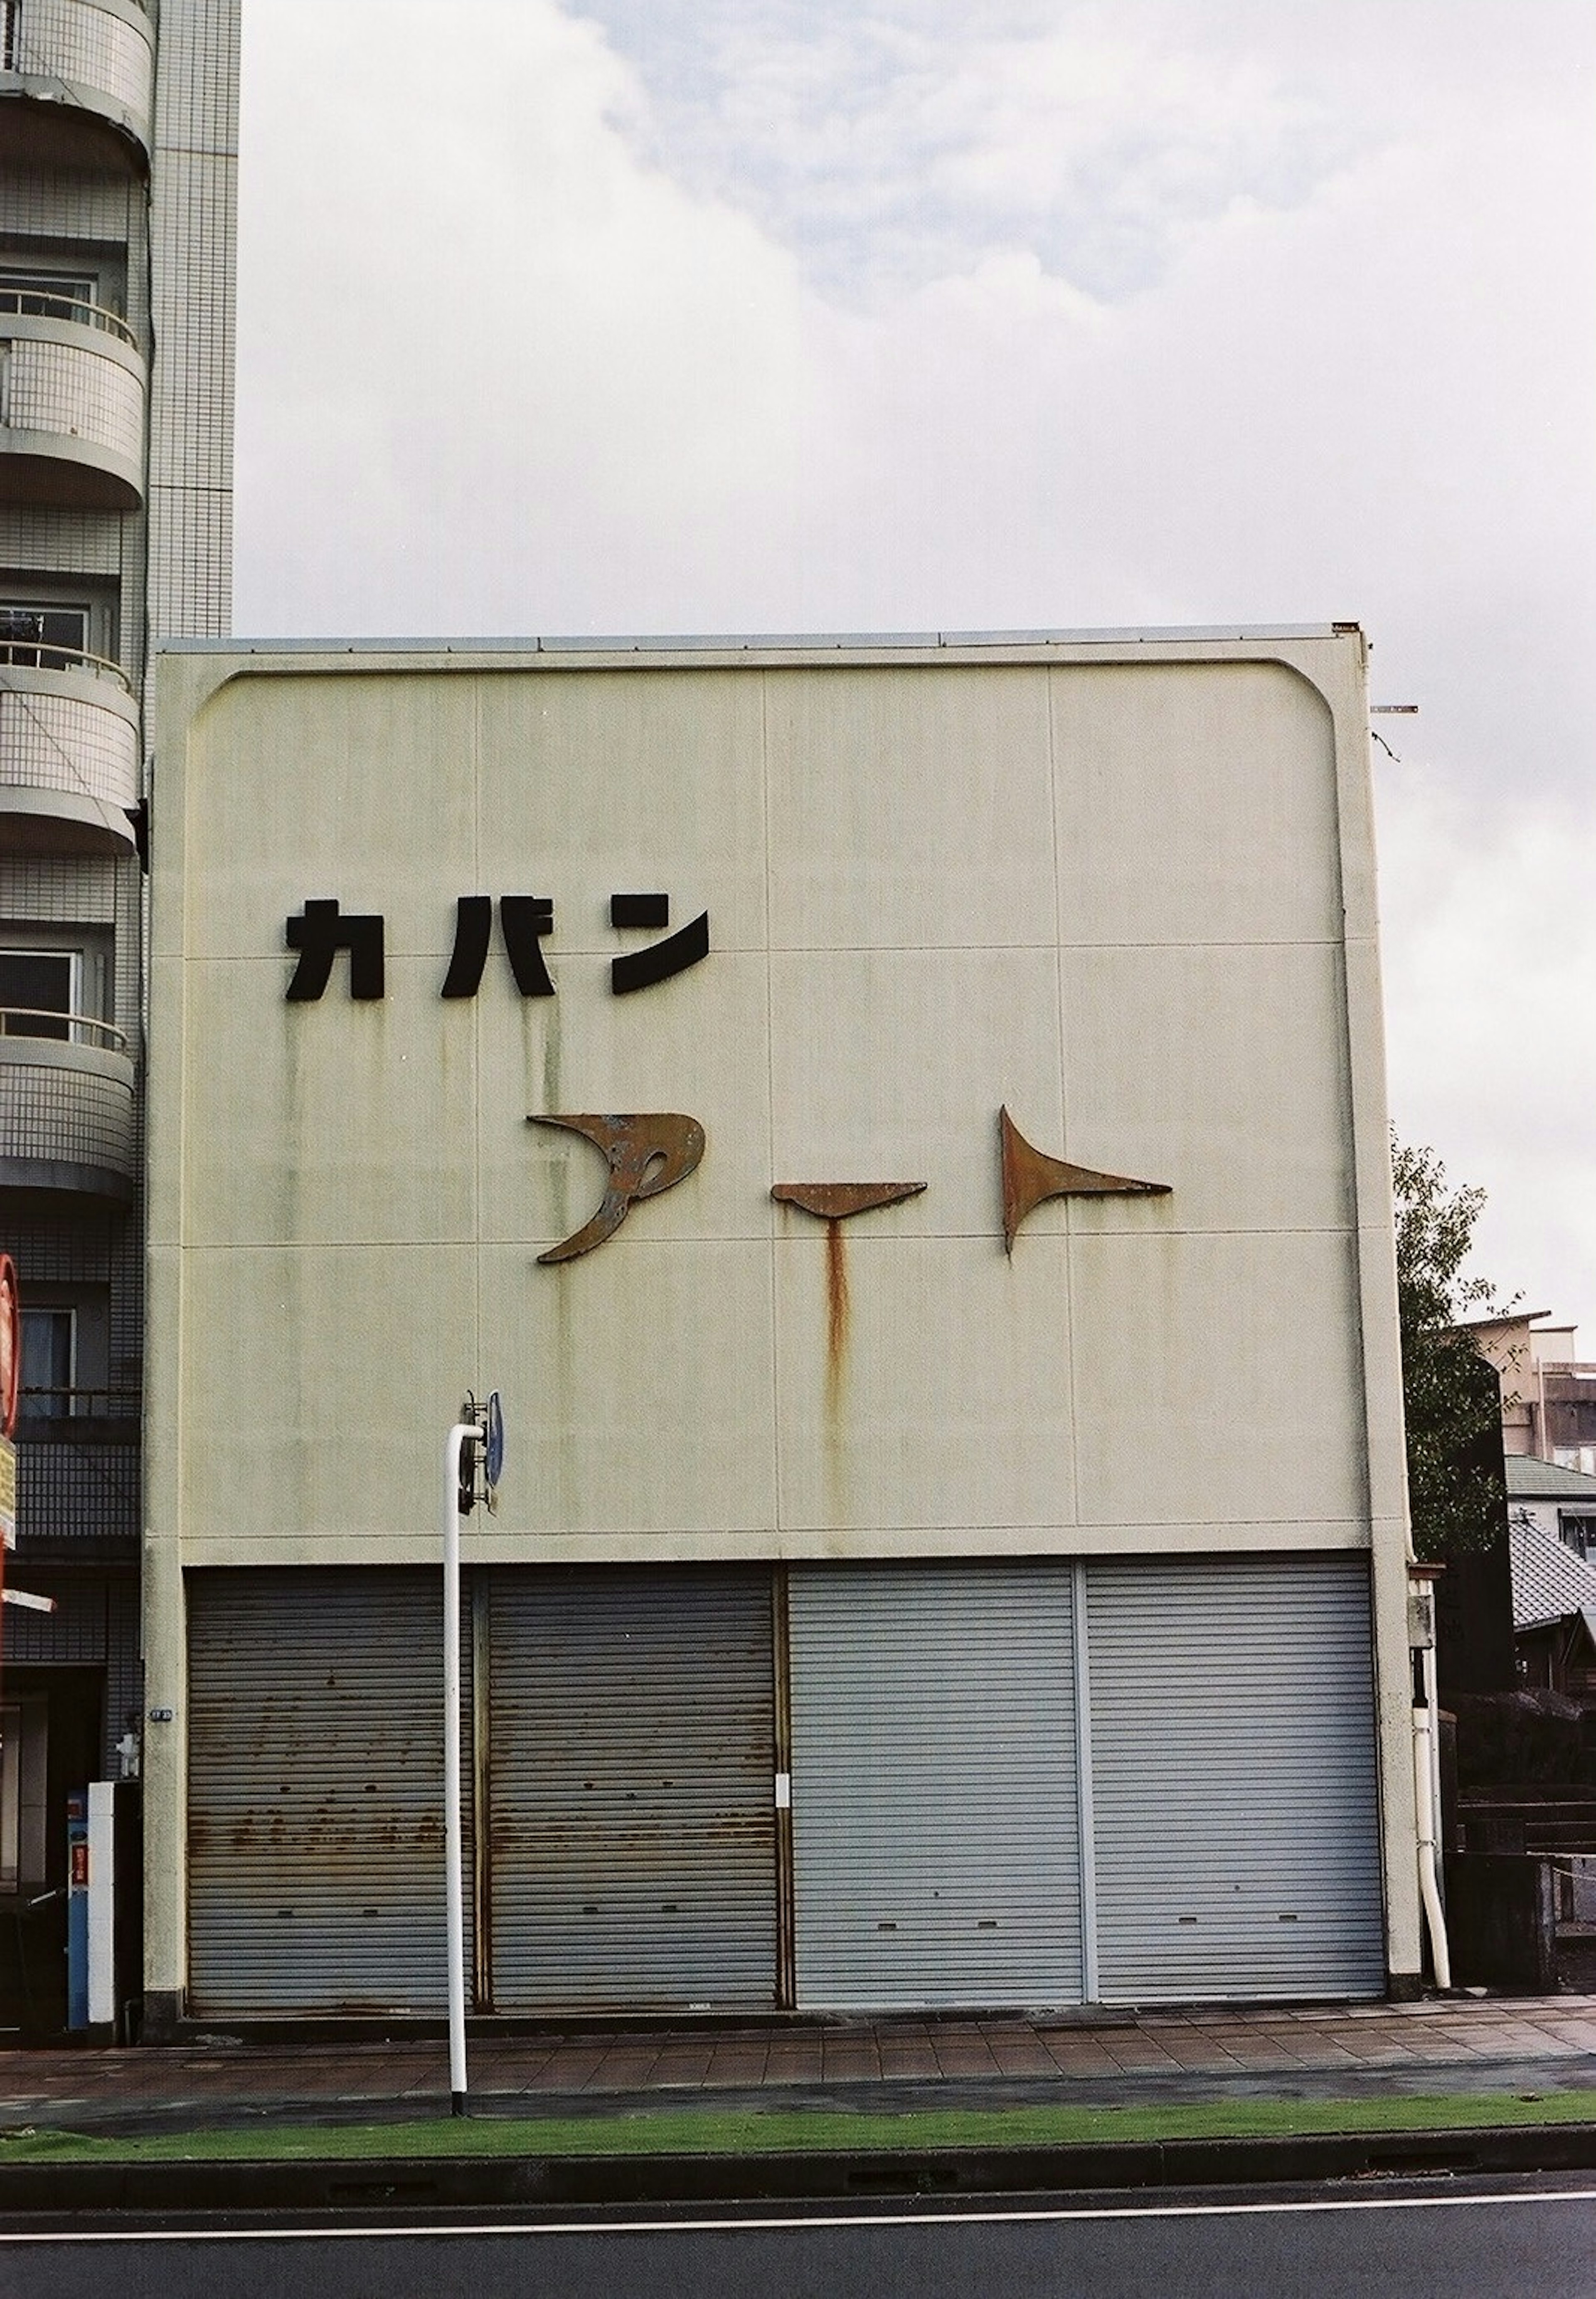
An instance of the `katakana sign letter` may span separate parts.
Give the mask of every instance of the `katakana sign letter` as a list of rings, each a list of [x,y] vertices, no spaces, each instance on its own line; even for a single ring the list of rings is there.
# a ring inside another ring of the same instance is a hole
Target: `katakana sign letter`
[[[356,1000],[381,1000],[385,991],[384,920],[380,914],[343,915],[337,899],[306,900],[301,916],[289,916],[285,924],[286,946],[300,954],[285,996],[291,1002],[320,1000],[329,983],[335,957],[341,951],[348,952],[350,995]]]
[[[474,996],[480,984],[486,966],[492,925],[492,898],[486,895],[463,896],[457,899],[455,932],[448,969],[440,994],[446,1000],[466,999]]]
[[[696,964],[709,954],[709,914],[706,910],[682,929],[642,950],[616,958],[611,963],[611,987],[615,995],[624,994],[659,984]],[[611,897],[611,924],[617,927],[661,927],[669,924],[669,896],[662,894],[615,894]]]
[[[518,990],[523,997],[554,996],[555,989],[547,969],[540,939],[553,931],[553,906],[551,898],[516,894],[500,898],[500,921],[508,956]]]
[[[633,1205],[662,1193],[690,1175],[701,1160],[705,1145],[704,1129],[697,1120],[678,1113],[530,1116],[528,1123],[576,1132],[593,1142],[606,1157],[610,1168],[608,1186],[598,1211],[579,1231],[538,1257],[539,1264],[560,1264],[585,1254],[614,1235]]]
[[[500,920],[512,974],[521,996],[554,996],[540,940],[553,930],[553,910],[552,898],[508,894],[500,899]],[[440,995],[448,1000],[474,997],[485,973],[491,935],[493,901],[488,895],[458,897],[455,933],[448,970]]]

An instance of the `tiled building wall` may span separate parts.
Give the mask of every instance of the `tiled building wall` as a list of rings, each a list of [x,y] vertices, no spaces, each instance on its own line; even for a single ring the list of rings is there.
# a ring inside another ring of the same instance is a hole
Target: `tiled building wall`
[[[144,392],[140,378],[113,357],[59,342],[19,337],[11,342],[6,418],[14,428],[68,436],[107,449],[134,463],[140,461],[144,423]]]
[[[18,67],[23,73],[60,78],[109,95],[137,115],[148,116],[151,77],[151,29],[83,0],[27,0],[18,29]]]
[[[117,867],[112,857],[94,855],[0,855],[0,929],[7,923],[64,925],[109,925],[115,921],[117,899]]]
[[[152,211],[155,357],[150,440],[151,627],[154,635],[221,635],[230,626],[230,505],[233,429],[239,0],[167,0],[162,11]]]
[[[76,245],[98,252],[106,280],[99,292],[117,308],[147,351],[150,324],[148,202],[145,186],[136,171],[49,167],[37,156],[13,169],[0,163],[0,237],[13,260],[44,268]],[[116,578],[119,588],[116,657],[138,686],[145,662],[147,518],[144,508],[128,515],[46,506],[0,504],[0,585],[25,593],[27,574]]]
[[[132,1083],[91,1071],[8,1058],[0,1066],[0,1159],[53,1159],[104,1169],[130,1177],[134,1170],[135,1139]],[[12,1044],[31,1044],[38,1041],[19,1040]]]
[[[158,17],[86,0],[27,0],[27,23],[62,78],[102,89],[151,124],[149,187],[137,164],[121,165],[104,131],[75,159],[54,104],[29,120],[16,107],[17,135],[0,144],[0,259],[48,267],[77,250],[99,264],[102,300],[121,310],[149,358],[146,506],[129,516],[28,505],[0,505],[0,594],[27,597],[29,577],[112,583],[117,604],[115,654],[139,690],[150,646],[160,635],[220,635],[229,627],[238,0],[162,0],[154,98],[137,53]],[[40,1215],[37,1198],[7,1212],[4,1243],[38,1288],[89,1290],[108,1303],[107,1379],[132,1413],[142,1371],[143,1244],[140,1216],[79,1203]],[[142,1040],[144,878],[137,859],[0,852],[0,925],[114,928],[110,1016],[137,1055]],[[106,1665],[105,1769],[115,1772],[114,1745],[139,1699],[137,1569],[62,1579],[63,1612],[49,1623],[29,1616],[29,1646],[12,1644],[11,1658],[91,1660]],[[70,1443],[39,1445],[29,1490],[47,1525],[119,1533],[136,1554],[138,1472],[137,1443],[99,1452]],[[121,1116],[125,1156],[142,1158],[143,1111],[139,1103]]]
[[[0,691],[0,783],[67,793],[115,809],[129,810],[137,801],[138,783],[137,728],[128,718],[77,697],[46,691]]]

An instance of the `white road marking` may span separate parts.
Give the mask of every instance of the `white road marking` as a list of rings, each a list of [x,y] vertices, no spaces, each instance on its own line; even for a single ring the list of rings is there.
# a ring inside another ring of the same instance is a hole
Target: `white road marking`
[[[0,2245],[271,2242],[604,2235],[661,2235],[723,2231],[794,2231],[807,2228],[1061,2222],[1481,2208],[1596,2201],[1596,2188],[1497,2195],[1405,2197],[1355,2197],[1276,2202],[1076,2207],[821,2213],[776,2217],[720,2217],[473,2224],[300,2227],[237,2229],[0,2232]]]

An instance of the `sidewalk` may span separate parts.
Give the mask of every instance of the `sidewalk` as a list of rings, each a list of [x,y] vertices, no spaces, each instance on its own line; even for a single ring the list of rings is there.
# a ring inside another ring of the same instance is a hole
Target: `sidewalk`
[[[470,2109],[477,2116],[609,2116],[687,2108],[824,2108],[894,2112],[934,2107],[1126,2106],[1234,2098],[1341,2099],[1461,2093],[1517,2095],[1596,2088],[1596,1995],[1300,2007],[1262,2006],[955,2019],[753,2020],[711,2029],[563,2025],[530,2035],[473,2034],[470,2053]],[[445,2040],[259,2046],[221,2029],[204,2041],[162,2048],[0,2051],[0,2131],[30,2127],[124,2134],[274,2121],[382,2123],[448,2112],[447,2054]]]

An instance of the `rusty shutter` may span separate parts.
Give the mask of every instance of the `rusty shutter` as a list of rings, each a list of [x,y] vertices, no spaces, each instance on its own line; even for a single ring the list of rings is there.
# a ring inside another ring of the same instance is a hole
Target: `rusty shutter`
[[[770,2005],[775,1998],[777,1925],[771,1580],[766,1569],[495,1569],[489,1579],[490,1852],[494,2010],[505,2014],[554,2007]]]
[[[426,1570],[261,1570],[198,1571],[188,1575],[189,2006],[197,2016],[438,2013],[445,2006],[441,1632],[442,1574]],[[470,1762],[465,1759],[468,1966],[470,1963]]]

